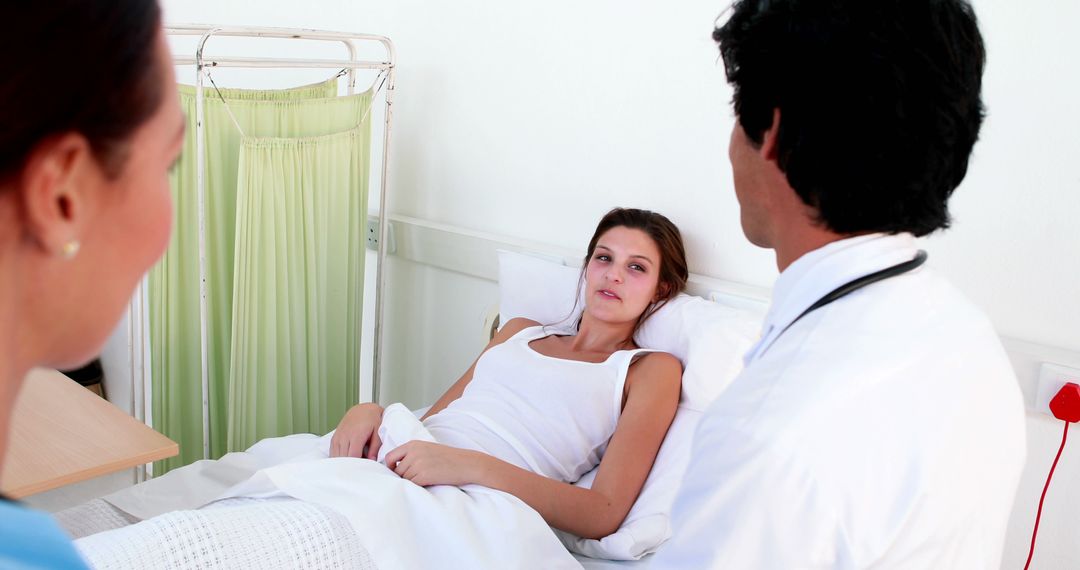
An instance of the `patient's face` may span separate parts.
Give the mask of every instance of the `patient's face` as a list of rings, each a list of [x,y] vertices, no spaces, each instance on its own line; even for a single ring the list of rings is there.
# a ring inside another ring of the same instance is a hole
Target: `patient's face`
[[[599,239],[587,266],[586,281],[585,309],[593,317],[606,322],[635,322],[656,297],[660,271],[661,257],[659,248],[649,235],[640,230],[623,227],[615,227],[604,233]]]

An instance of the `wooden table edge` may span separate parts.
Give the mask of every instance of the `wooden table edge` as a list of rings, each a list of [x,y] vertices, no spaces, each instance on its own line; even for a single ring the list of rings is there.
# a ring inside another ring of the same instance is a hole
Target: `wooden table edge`
[[[169,446],[120,460],[67,474],[53,479],[41,481],[15,488],[2,490],[4,494],[13,499],[21,499],[33,495],[115,472],[175,456],[179,454],[179,445],[173,441]]]

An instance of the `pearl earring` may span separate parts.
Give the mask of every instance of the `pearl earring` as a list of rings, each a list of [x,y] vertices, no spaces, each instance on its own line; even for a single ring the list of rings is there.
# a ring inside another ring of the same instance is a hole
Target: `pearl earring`
[[[78,254],[80,247],[80,241],[73,239],[64,244],[62,247],[61,254],[64,259],[73,259]]]

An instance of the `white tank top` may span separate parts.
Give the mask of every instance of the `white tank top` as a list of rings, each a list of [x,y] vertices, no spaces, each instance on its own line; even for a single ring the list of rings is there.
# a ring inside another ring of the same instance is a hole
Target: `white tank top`
[[[614,431],[621,412],[622,397],[627,371],[635,356],[651,350],[643,349],[616,351],[600,364],[544,356],[528,346],[530,342],[553,334],[541,326],[524,329],[503,343],[488,350],[477,362],[472,379],[461,396],[442,411],[426,419],[424,424],[439,443],[483,452],[533,472],[565,482],[574,482],[598,464]]]

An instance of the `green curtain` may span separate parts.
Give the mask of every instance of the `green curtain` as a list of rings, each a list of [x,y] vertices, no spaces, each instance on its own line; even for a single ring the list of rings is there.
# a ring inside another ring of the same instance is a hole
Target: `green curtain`
[[[238,188],[232,346],[228,406],[228,450],[242,450],[262,438],[300,432],[324,433],[333,429],[350,405],[358,400],[360,324],[362,296],[370,128],[366,124],[352,131],[328,136],[297,139],[246,138],[241,146]]]
[[[242,137],[233,117],[248,136],[305,137],[344,131],[357,126],[370,107],[371,92],[338,99],[336,78],[322,83],[288,90],[250,90],[205,88],[204,93],[205,122],[208,339],[211,456],[217,458],[227,452],[228,399],[231,340],[238,159]],[[180,455],[155,464],[155,473],[159,474],[202,458],[202,408],[199,315],[197,189],[195,149],[195,100],[193,87],[180,85],[180,100],[189,122],[182,156],[171,174],[175,208],[174,234],[164,258],[150,273],[149,292],[153,398],[152,405],[154,428],[180,443]]]
[[[214,245],[207,252],[207,279],[209,324],[214,330],[208,331],[210,367],[211,453],[214,458],[234,449],[226,445],[226,426],[231,342],[236,209],[237,175],[239,167],[239,152],[242,136],[229,115],[230,110],[246,135],[260,137],[309,137],[344,131],[359,124],[370,105],[371,92],[348,97],[299,100],[262,101],[254,100],[229,100],[227,105],[209,98],[216,93],[211,92],[205,102],[206,126],[206,152],[207,242]]]

